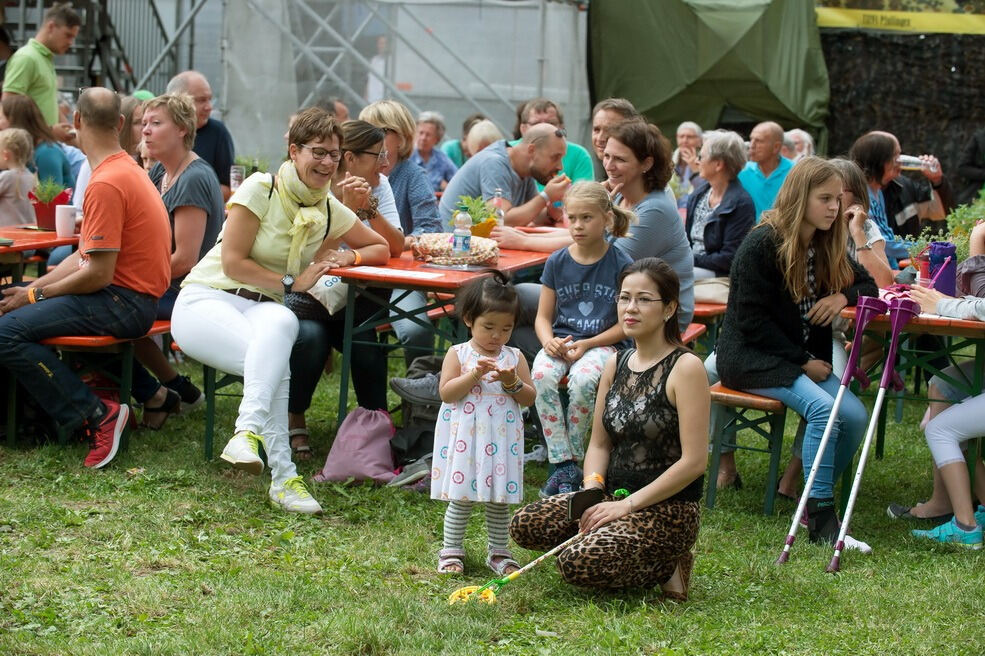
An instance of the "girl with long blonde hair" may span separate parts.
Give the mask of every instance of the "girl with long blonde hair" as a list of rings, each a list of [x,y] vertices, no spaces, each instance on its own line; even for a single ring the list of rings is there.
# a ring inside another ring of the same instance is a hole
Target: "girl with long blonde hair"
[[[779,400],[807,420],[802,451],[805,475],[811,468],[839,386],[839,379],[832,374],[832,322],[846,305],[855,305],[859,295],[877,295],[878,289],[866,271],[847,258],[847,226],[842,214],[843,181],[834,165],[819,157],[806,157],[795,165],[781,187],[774,206],[741,245],[733,262],[728,306],[717,348],[717,367],[724,385]],[[808,500],[807,508],[810,540],[833,544],[839,531],[833,496],[833,482],[850,464],[865,432],[867,413],[861,402],[846,390],[828,447],[823,454]],[[869,551],[866,544],[849,539],[847,546]]]

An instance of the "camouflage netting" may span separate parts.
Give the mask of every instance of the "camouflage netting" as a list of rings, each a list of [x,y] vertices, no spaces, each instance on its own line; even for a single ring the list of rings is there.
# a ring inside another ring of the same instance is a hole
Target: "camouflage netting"
[[[963,148],[973,133],[985,125],[985,103],[982,96],[985,83],[985,35],[934,34],[922,35],[821,29],[821,40],[830,80],[829,131],[829,155],[845,154],[856,137],[871,129],[886,130],[898,136],[905,154],[934,153],[939,159],[952,184],[964,185],[955,172]]]

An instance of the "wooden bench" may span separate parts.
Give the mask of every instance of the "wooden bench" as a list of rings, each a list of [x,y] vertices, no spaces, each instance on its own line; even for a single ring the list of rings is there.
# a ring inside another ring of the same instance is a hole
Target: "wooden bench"
[[[719,382],[710,387],[712,405],[711,418],[711,442],[712,452],[706,496],[706,506],[713,509],[717,490],[717,478],[723,446],[768,453],[770,458],[764,500],[764,514],[769,515],[773,514],[786,417],[786,407],[778,400],[728,388]],[[748,428],[767,441],[766,448],[739,444],[736,439],[738,431]]]
[[[708,331],[702,345],[706,348],[707,352],[710,353],[714,350],[720,328],[727,308],[726,304],[714,303],[707,303],[695,302],[692,321],[703,324],[707,327]]]
[[[41,341],[43,345],[50,346],[82,363],[79,375],[98,372],[117,383],[121,403],[129,403],[131,394],[134,352],[134,341],[149,336],[170,334],[171,322],[164,320],[154,321],[151,328],[144,336],[135,339],[121,338],[105,335],[73,335],[48,338]],[[16,395],[17,389],[16,378],[12,372],[9,378],[7,405],[7,436],[8,446],[13,446],[16,436]],[[67,444],[68,434],[61,426],[58,435],[60,444]],[[127,426],[121,438],[121,447],[125,448],[129,431]],[[119,373],[107,365],[114,362],[119,362]],[[94,358],[86,357],[94,354],[99,354]],[[115,356],[107,359],[104,354]]]

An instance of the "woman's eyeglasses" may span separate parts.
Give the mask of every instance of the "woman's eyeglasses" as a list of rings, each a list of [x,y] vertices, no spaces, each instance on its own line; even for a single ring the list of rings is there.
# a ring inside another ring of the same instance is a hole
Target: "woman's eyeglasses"
[[[628,306],[631,302],[636,301],[637,307],[644,308],[650,307],[654,303],[664,300],[660,298],[632,297],[625,295],[618,296],[616,301],[618,305]]]
[[[389,154],[384,148],[379,151],[363,150],[352,150],[347,152],[352,152],[358,154],[364,154],[371,155],[377,157],[378,161],[382,163],[388,160]]]
[[[337,150],[330,150],[319,147],[315,147],[305,144],[300,144],[299,147],[309,149],[313,158],[317,161],[321,161],[326,157],[330,157],[332,161],[337,162],[341,160],[341,151]]]

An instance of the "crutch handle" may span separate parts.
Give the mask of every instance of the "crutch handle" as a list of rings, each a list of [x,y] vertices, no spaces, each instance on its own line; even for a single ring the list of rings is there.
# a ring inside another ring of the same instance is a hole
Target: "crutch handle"
[[[886,313],[888,306],[886,302],[876,297],[859,296],[856,303],[856,315],[855,319],[856,327],[851,350],[841,382],[843,386],[849,385],[853,378],[858,381],[862,388],[866,389],[870,383],[869,377],[857,366],[861,355],[863,333],[868,323],[875,317]]]
[[[890,303],[889,311],[891,324],[891,339],[885,362],[882,378],[879,386],[888,389],[891,385],[897,391],[902,389],[902,381],[895,369],[895,361],[899,343],[899,336],[906,324],[921,313],[919,304],[912,300],[904,298],[894,298]]]

